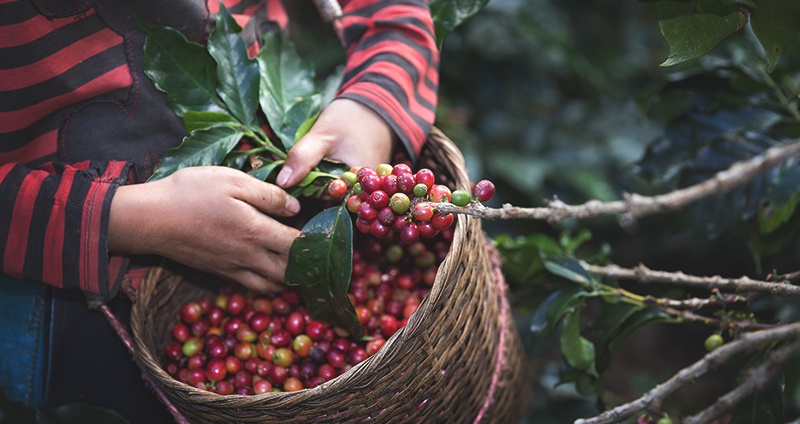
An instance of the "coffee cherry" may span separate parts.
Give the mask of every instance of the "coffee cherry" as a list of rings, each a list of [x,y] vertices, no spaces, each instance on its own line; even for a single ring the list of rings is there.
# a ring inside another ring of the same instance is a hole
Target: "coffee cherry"
[[[180,360],[183,356],[182,348],[182,344],[175,342],[166,345],[165,351],[166,357],[170,360],[176,361]]]
[[[181,320],[185,323],[190,324],[195,322],[201,318],[202,312],[200,305],[196,302],[188,302],[181,307],[180,314]]]
[[[385,314],[381,316],[380,321],[381,332],[385,337],[389,337],[397,331],[399,327],[397,319],[391,315]]]
[[[289,302],[285,298],[281,297],[277,297],[272,300],[273,313],[277,315],[283,316],[287,315],[291,312],[292,308]]]
[[[287,368],[279,365],[274,365],[270,370],[267,376],[267,380],[268,380],[274,385],[282,385],[286,380],[289,377]]]
[[[203,350],[204,344],[203,340],[196,337],[192,337],[187,340],[182,346],[182,352],[184,356],[189,357],[199,353]]]
[[[430,201],[435,203],[442,202],[449,202],[451,199],[451,192],[449,188],[443,185],[434,184],[434,186],[429,190],[428,197]]]
[[[378,177],[376,170],[370,167],[364,166],[365,167],[360,167],[356,172],[357,178],[359,183],[367,176],[373,176]]]
[[[361,199],[356,195],[350,195],[346,201],[345,205],[347,209],[350,213],[356,213],[359,205],[362,203]]]
[[[416,242],[419,238],[420,233],[418,227],[417,223],[409,222],[403,226],[400,232],[400,238],[403,242],[408,243],[412,243]]]
[[[175,324],[172,328],[172,335],[175,340],[181,343],[185,342],[190,336],[190,332],[188,327],[183,323],[180,322]]]
[[[453,224],[456,215],[450,214],[443,214],[435,213],[430,222],[432,227],[438,230],[442,230],[448,228]]]
[[[402,163],[395,165],[392,170],[392,174],[395,175],[400,176],[406,174],[413,174],[413,172],[409,165]]]
[[[244,309],[245,305],[245,301],[244,296],[240,293],[232,293],[229,297],[226,309],[229,314],[235,316],[240,314]]]
[[[298,391],[304,389],[304,385],[300,379],[295,377],[288,377],[283,384],[283,390],[286,392],[293,392]]]
[[[366,353],[371,356],[378,352],[383,345],[385,344],[386,340],[381,337],[377,337],[367,342],[365,349]]]
[[[389,195],[385,192],[381,190],[375,190],[370,194],[369,201],[370,206],[376,210],[379,210],[389,205],[390,199]]]
[[[368,193],[371,193],[381,188],[381,178],[376,175],[368,175],[361,179],[359,181],[361,185],[362,189]]]
[[[206,375],[208,379],[215,382],[223,380],[227,375],[227,369],[225,365],[225,361],[221,359],[213,359],[208,362],[205,371]]]
[[[385,163],[380,163],[375,169],[376,172],[378,176],[383,177],[387,176],[391,174],[393,169],[392,165]]]
[[[380,189],[385,192],[390,196],[398,192],[397,180],[397,176],[393,175],[388,175],[381,178],[381,185]]]
[[[473,188],[473,193],[478,200],[485,202],[492,198],[495,192],[495,187],[493,183],[487,180],[480,180]]]
[[[396,193],[391,196],[389,204],[390,208],[397,214],[404,214],[409,210],[411,202],[407,194],[403,193]]]
[[[242,371],[237,372],[234,376],[233,384],[236,389],[247,387],[252,387],[252,375],[246,371],[242,370]]]
[[[377,216],[377,210],[367,202],[362,202],[358,207],[357,212],[357,216],[362,219],[369,222],[373,221]]]
[[[387,237],[391,230],[391,226],[384,225],[383,223],[377,220],[373,220],[370,226],[370,233],[376,237],[381,238]]]
[[[326,354],[327,360],[329,365],[335,368],[340,368],[346,364],[346,356],[344,352],[338,349],[333,348]]]
[[[420,203],[415,205],[412,211],[412,215],[415,220],[420,221],[428,221],[432,218],[434,213],[434,209],[430,205],[426,203]]]
[[[343,197],[346,193],[348,188],[346,183],[340,179],[334,179],[329,182],[327,189],[328,194],[335,199],[339,199]]]
[[[704,345],[706,350],[710,352],[716,349],[724,344],[724,340],[720,334],[715,333],[709,336],[705,341]]]
[[[259,333],[265,330],[268,326],[270,322],[270,318],[267,314],[260,312],[255,312],[250,318],[248,322],[249,326],[254,332]]]
[[[219,381],[215,384],[214,389],[215,393],[222,395],[229,395],[234,393],[234,387],[230,382],[224,381]]]
[[[196,369],[194,370],[190,370],[188,378],[188,384],[195,386],[200,383],[205,383],[206,377],[204,370],[200,369]]]
[[[417,183],[416,179],[413,174],[409,173],[405,173],[397,176],[397,185],[398,191],[409,194],[413,192],[413,190]]]
[[[271,383],[266,379],[262,379],[253,383],[253,392],[256,394],[260,394],[267,393],[273,391],[273,387]]]
[[[286,319],[285,328],[291,335],[296,336],[302,333],[305,329],[306,323],[304,315],[301,311],[295,311],[288,315]]]
[[[273,364],[285,367],[289,367],[294,363],[295,359],[295,355],[290,348],[279,348],[274,351],[272,361],[273,359]]]
[[[434,238],[438,233],[440,231],[433,227],[429,221],[420,221],[416,223],[419,233],[422,237],[429,238]]]
[[[471,196],[467,191],[458,189],[452,192],[451,197],[451,201],[454,205],[459,206],[464,206],[468,205],[471,201]]]
[[[387,206],[379,210],[377,215],[376,220],[385,226],[390,227],[392,226],[397,216],[394,212],[391,207]]]
[[[419,183],[414,186],[414,187],[412,191],[413,195],[417,197],[421,198],[427,195],[428,191],[428,187],[425,184]]]
[[[356,174],[350,171],[347,171],[343,173],[342,174],[339,178],[341,180],[345,183],[348,188],[353,186],[354,184],[358,182],[358,178]]]

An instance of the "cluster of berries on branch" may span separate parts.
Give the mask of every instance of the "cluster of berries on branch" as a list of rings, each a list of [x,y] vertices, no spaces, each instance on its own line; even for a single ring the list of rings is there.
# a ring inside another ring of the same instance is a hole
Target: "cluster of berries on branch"
[[[441,231],[451,227],[455,219],[453,213],[440,213],[436,210],[435,203],[449,202],[457,206],[465,206],[473,202],[486,202],[494,195],[495,189],[494,184],[487,180],[480,181],[473,186],[472,195],[464,190],[458,189],[453,191],[445,185],[436,184],[436,176],[432,170],[425,168],[413,172],[409,165],[401,163],[396,165],[380,164],[376,168],[366,167],[354,168],[328,183],[328,193],[335,199],[346,198],[345,204],[348,211],[357,216],[355,225],[361,233],[369,233],[380,238],[385,238],[393,231],[399,234],[399,238],[406,243],[413,243],[421,237],[432,238]]]

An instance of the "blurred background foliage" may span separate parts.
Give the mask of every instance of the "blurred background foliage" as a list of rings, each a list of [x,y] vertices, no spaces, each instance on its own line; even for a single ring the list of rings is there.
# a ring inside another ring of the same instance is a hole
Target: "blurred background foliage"
[[[499,189],[489,205],[542,206],[555,196],[569,204],[622,198],[623,193],[658,194],[705,180],[734,162],[747,159],[780,142],[800,136],[800,43],[792,43],[772,72],[767,73],[765,55],[748,26],[727,38],[709,54],[671,67],[659,67],[671,50],[659,29],[656,4],[631,0],[491,0],[480,13],[447,35],[442,46],[439,107],[436,124],[463,150],[472,180],[491,179]],[[539,256],[556,250],[565,255],[628,266],[642,263],[653,269],[730,277],[745,275],[764,280],[770,272],[785,273],[800,270],[800,213],[800,167],[791,162],[730,193],[706,199],[679,212],[642,219],[634,229],[622,229],[614,216],[563,222],[556,226],[534,221],[484,221],[484,229],[496,240],[506,260],[505,271],[522,336],[536,364],[532,381],[536,391],[525,422],[564,423],[595,414],[605,405],[630,400],[703,355],[703,339],[714,330],[703,326],[663,324],[652,318],[648,330],[629,334],[612,359],[599,391],[580,390],[568,382],[557,338],[534,336],[530,330],[532,313],[563,283],[544,272]],[[322,38],[295,32],[299,50],[314,61],[321,76],[334,71],[344,58],[326,24],[312,20],[298,23],[319,28]],[[665,409],[680,412],[709,402],[729,388],[736,371],[726,370],[675,397]],[[751,306],[766,320],[796,320],[800,313],[798,301],[763,297]],[[786,377],[787,417],[796,414],[798,402],[797,378]],[[646,289],[664,296],[663,286]]]

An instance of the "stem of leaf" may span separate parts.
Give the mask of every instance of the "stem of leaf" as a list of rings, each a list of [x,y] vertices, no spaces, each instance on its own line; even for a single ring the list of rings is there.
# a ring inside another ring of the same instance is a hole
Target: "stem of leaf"
[[[274,146],[263,131],[259,128],[255,129],[251,128],[244,134],[254,140],[260,147],[253,149],[247,153],[257,153],[262,151],[266,151],[274,154],[282,159],[286,159],[287,156],[286,153]]]
[[[783,91],[770,74],[765,71],[764,69],[760,69],[766,83],[770,86],[777,97],[780,103],[785,106],[785,108],[796,120],[800,121],[800,113],[797,109],[790,106],[790,101]]]

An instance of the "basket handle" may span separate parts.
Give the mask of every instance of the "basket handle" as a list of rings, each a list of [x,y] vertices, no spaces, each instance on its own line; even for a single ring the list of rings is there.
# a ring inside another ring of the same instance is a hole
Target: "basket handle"
[[[109,323],[112,328],[123,343],[140,371],[142,376],[146,383],[168,410],[178,424],[192,424],[178,410],[167,397],[159,384],[145,370],[137,358],[135,353],[133,340],[125,327],[116,317],[107,305],[103,304],[99,308]]]

